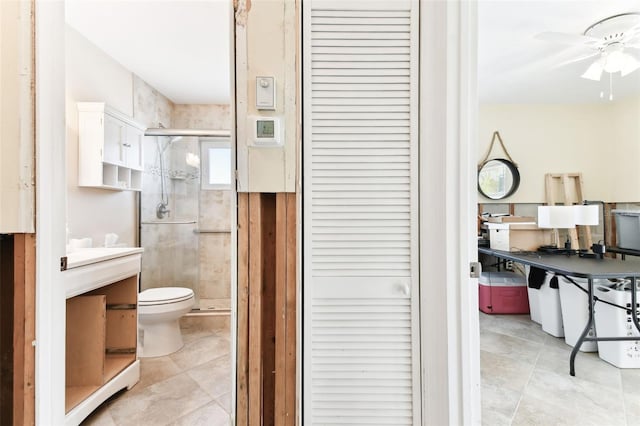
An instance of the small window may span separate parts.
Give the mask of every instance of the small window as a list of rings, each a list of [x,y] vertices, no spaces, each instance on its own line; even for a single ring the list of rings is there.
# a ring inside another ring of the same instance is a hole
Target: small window
[[[212,189],[230,189],[232,181],[231,152],[230,142],[227,140],[214,140],[208,139],[201,142],[201,151],[202,165],[201,174],[201,186],[203,190]]]

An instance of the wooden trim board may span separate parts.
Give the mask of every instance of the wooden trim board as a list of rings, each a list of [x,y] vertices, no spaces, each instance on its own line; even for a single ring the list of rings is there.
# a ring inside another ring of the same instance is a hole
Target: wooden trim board
[[[14,393],[13,413],[14,425],[35,425],[35,348],[33,344],[35,337],[35,267],[36,256],[35,234],[14,234],[14,329],[13,336],[14,358],[13,395]]]
[[[249,197],[247,193],[238,193],[238,256],[237,263],[238,283],[237,306],[237,348],[236,405],[236,423],[240,426],[248,426],[248,408],[249,404],[248,397],[248,353],[249,349],[248,330],[249,306],[248,302],[249,266]]]
[[[248,386],[248,418],[250,426],[260,426],[262,422],[262,322],[262,242],[261,193],[249,193],[249,200],[249,315],[248,320],[249,326],[248,371],[249,369]]]
[[[274,412],[275,400],[280,397],[275,391],[276,337],[276,279],[276,266],[279,253],[276,252],[276,223],[277,219],[276,208],[276,194],[261,194],[261,247],[262,273],[261,300],[262,310],[261,314],[262,344],[262,426],[274,426]]]
[[[282,193],[272,194],[252,193],[248,194],[240,193],[238,197],[238,306],[237,387],[236,424],[246,426],[295,425],[296,401],[296,247],[296,194]]]

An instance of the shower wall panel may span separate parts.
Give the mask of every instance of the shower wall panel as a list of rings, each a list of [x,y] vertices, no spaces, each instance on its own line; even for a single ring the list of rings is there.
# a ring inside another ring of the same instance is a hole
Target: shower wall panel
[[[200,191],[200,208],[199,225],[201,230],[200,239],[200,271],[198,289],[201,299],[230,299],[231,257],[231,232],[230,234],[232,192],[219,190]]]

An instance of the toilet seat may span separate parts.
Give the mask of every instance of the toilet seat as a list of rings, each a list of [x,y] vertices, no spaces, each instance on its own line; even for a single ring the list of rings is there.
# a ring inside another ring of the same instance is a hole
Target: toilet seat
[[[160,287],[158,288],[153,288],[145,290],[139,293],[138,302],[138,306],[151,306],[176,303],[193,298],[194,294],[192,290],[188,288],[176,287]]]

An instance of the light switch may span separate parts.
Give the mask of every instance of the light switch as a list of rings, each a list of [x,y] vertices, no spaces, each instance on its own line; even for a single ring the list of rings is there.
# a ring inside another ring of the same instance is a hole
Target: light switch
[[[275,110],[275,78],[271,77],[258,76],[256,79],[256,109],[261,110]]]

